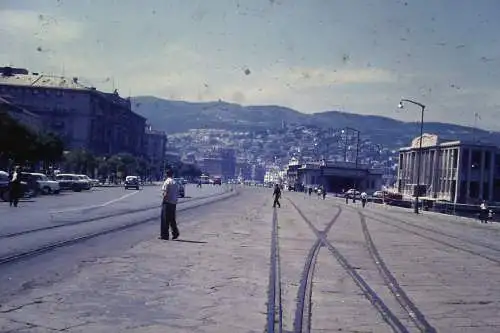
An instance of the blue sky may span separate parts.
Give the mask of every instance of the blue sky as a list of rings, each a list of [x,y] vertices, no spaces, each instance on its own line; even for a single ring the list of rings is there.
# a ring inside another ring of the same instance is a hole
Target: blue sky
[[[475,111],[480,114],[479,127],[500,130],[500,44],[498,39],[500,28],[500,2],[495,0],[407,0],[141,0],[0,0],[0,63],[27,68],[32,71],[77,76],[103,90],[111,90],[114,85],[122,95],[152,95],[165,98],[193,101],[222,100],[244,104],[275,104],[291,107],[305,113],[333,110],[342,110],[356,113],[382,115],[409,121],[419,120],[419,108],[409,106],[403,110],[395,109],[401,97],[415,99],[427,105],[426,120],[473,125]]]

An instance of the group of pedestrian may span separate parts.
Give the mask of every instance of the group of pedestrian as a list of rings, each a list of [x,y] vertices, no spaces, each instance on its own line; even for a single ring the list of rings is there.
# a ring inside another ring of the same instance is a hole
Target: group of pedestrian
[[[349,198],[352,197],[352,203],[356,203],[356,193],[353,193],[351,196],[348,192],[344,192],[345,202],[347,205],[349,202]],[[362,192],[360,195],[360,197],[363,209],[366,206],[367,202],[368,196],[366,192]]]

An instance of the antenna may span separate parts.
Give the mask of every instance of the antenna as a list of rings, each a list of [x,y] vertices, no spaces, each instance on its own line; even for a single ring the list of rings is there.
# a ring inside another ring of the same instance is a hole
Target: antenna
[[[115,81],[113,76],[112,79],[112,91],[115,91]]]
[[[63,61],[62,66],[62,77],[66,76],[65,75],[65,65]]]

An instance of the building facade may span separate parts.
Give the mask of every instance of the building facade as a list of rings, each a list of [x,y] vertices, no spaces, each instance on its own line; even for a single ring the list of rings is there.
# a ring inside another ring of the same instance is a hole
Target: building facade
[[[41,117],[18,106],[8,101],[0,96],[0,112],[4,112],[19,123],[34,132],[41,132],[43,128]]]
[[[166,154],[167,136],[165,132],[161,131],[153,130],[151,126],[147,126],[145,130],[144,145],[144,150],[146,157],[150,163],[151,169],[151,176],[155,179],[160,179],[164,176],[164,172],[166,160]]]
[[[296,170],[297,177],[296,182],[304,186],[320,185],[324,186],[327,192],[341,193],[352,188],[360,191],[373,192],[382,189],[382,180],[383,170],[372,169],[367,165],[358,164],[349,162],[331,162],[323,161],[321,162],[314,162],[301,164]]]
[[[206,173],[212,176],[217,176],[221,177],[225,180],[232,179],[236,179],[236,158],[234,149],[216,148],[211,151],[207,153],[205,157],[202,159],[200,164],[202,172]]]
[[[0,68],[0,95],[9,102],[14,104],[40,117],[43,129],[57,134],[62,140],[68,150],[77,149],[85,149],[97,155],[110,155],[123,152],[127,152],[136,155],[142,155],[144,132],[146,119],[131,110],[130,100],[120,97],[117,92],[113,93],[105,93],[79,83],[78,78],[70,78],[52,76],[35,73],[29,73],[25,70],[5,68]]]
[[[404,195],[412,196],[417,183],[419,150],[419,140],[422,140],[422,146],[420,172],[420,183],[425,189],[425,196],[431,199],[450,201],[455,203],[476,204],[483,199],[492,202],[500,202],[500,150],[497,146],[478,143],[455,141],[441,143],[436,135],[425,134],[421,137],[414,139],[410,147],[400,148],[399,157],[397,183],[398,191]]]

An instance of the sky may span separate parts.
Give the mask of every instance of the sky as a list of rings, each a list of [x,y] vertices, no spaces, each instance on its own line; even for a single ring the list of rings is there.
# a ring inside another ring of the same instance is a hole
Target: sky
[[[407,121],[420,121],[420,107],[408,104],[402,109],[396,108],[401,98],[407,98],[426,104],[425,121],[442,121],[478,127],[491,130],[500,130],[500,19],[500,1],[490,0],[222,0],[0,0],[0,64],[26,68],[34,72],[78,77],[83,81],[105,91],[117,89],[122,96],[150,95],[163,98],[195,102],[221,100],[248,105],[282,105],[307,113],[337,110],[362,114],[380,115]]]

